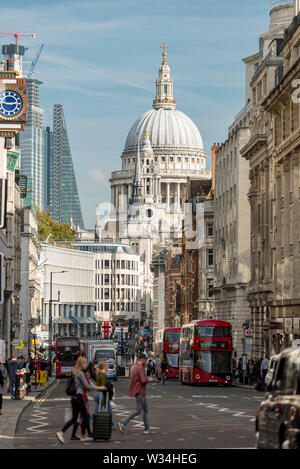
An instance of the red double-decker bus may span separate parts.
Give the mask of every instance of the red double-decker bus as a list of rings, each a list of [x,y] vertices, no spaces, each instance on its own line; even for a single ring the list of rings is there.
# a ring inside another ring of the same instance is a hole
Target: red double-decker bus
[[[229,385],[232,381],[232,346],[231,325],[229,322],[209,319],[205,320],[194,321],[189,324],[182,326],[180,342],[179,371],[179,378],[182,384],[187,383],[193,384],[196,383],[220,384]]]
[[[166,378],[177,378],[179,373],[178,358],[179,360],[180,333],[181,328],[166,328],[157,331],[155,340],[154,349],[155,354],[157,358],[156,361],[156,374],[159,378],[160,370],[160,364],[163,357],[165,357],[167,361],[168,365],[168,370],[166,373]]]
[[[80,341],[79,337],[57,337],[56,340],[55,353],[56,373],[56,377],[62,377],[71,375],[75,368],[76,362],[80,355]]]

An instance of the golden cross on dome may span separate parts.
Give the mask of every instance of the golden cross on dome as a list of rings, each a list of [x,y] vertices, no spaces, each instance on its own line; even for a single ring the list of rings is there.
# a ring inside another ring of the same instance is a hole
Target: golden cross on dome
[[[165,42],[164,42],[162,46],[159,46],[165,51],[162,54],[163,58],[163,62],[161,63],[166,64],[167,64],[167,60],[166,59],[167,55],[166,50],[168,47]]]

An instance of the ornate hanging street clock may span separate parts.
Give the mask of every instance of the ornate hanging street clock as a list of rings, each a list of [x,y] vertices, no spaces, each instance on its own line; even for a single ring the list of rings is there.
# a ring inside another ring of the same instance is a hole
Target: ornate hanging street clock
[[[5,90],[0,93],[0,114],[4,119],[8,119],[15,118],[19,115],[22,110],[24,106],[22,96],[14,90]]]
[[[7,88],[0,93],[0,120],[25,121],[26,119],[26,110],[27,106],[26,93],[26,87],[15,87],[7,89]]]
[[[27,87],[25,78],[17,78],[17,72],[13,71],[0,71],[0,135],[4,137],[11,137],[20,131],[24,130],[24,125],[27,119],[27,109],[28,105],[27,96]]]

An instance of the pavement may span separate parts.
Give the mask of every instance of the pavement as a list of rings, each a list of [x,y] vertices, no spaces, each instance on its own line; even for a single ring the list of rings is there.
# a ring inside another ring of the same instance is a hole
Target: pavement
[[[16,400],[12,400],[9,393],[4,394],[3,399],[2,411],[2,415],[0,415],[0,449],[13,449],[13,441],[15,437],[18,421],[20,417],[24,411],[30,404],[34,400],[41,396],[41,394],[55,382],[55,377],[48,379],[46,386],[37,386],[37,389],[33,384],[31,387],[31,392],[26,396],[22,399]]]

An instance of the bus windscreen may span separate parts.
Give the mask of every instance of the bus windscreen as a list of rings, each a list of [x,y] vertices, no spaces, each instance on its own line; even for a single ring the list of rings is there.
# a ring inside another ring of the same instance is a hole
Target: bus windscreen
[[[231,369],[231,364],[232,356],[231,352],[227,352],[203,351],[194,351],[194,367],[202,370],[207,373],[213,374],[222,373],[228,373]]]
[[[170,332],[165,332],[165,335],[164,340],[167,342],[179,342],[180,340],[180,331],[168,331]]]
[[[231,337],[231,329],[230,327],[212,326],[197,326],[199,327],[195,327],[195,337]]]

